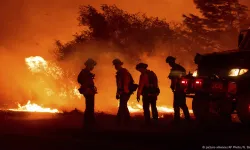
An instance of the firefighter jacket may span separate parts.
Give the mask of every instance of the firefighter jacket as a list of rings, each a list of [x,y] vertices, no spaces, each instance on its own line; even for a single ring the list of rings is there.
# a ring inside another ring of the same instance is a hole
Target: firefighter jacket
[[[170,71],[170,73],[168,77],[171,81],[171,85],[170,87],[173,91],[177,89],[179,86],[179,80],[181,77],[186,75],[186,71],[185,68],[178,64],[175,64]]]
[[[78,82],[81,86],[79,90],[80,93],[83,94],[95,94],[96,92],[96,88],[94,82],[94,76],[96,76],[89,71],[90,70],[84,69],[79,73],[78,78]]]
[[[160,90],[158,86],[158,79],[156,75],[153,71],[147,70],[146,72],[141,74],[140,76],[139,85],[137,93],[137,97],[139,97],[141,95],[153,95],[158,96],[160,92]]]
[[[123,92],[128,93],[130,92],[129,87],[132,79],[131,75],[128,71],[127,69],[123,68],[119,70],[118,70],[116,74],[116,79],[117,89],[117,93],[121,93]]]

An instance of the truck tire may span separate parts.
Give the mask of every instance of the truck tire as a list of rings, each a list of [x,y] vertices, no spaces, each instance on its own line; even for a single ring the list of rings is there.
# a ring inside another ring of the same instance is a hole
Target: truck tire
[[[242,123],[247,125],[250,126],[250,94],[248,93],[244,94],[243,94],[238,97],[237,106],[236,108],[237,112],[239,118]]]
[[[197,120],[202,123],[208,119],[209,115],[209,101],[207,97],[206,96],[198,95],[194,97],[192,103],[192,107],[194,115],[196,119]]]
[[[192,104],[193,111],[194,115],[199,122],[202,123],[227,123],[231,122],[232,104],[230,100],[224,99],[220,99],[216,100],[220,110],[219,110],[218,114],[214,114],[210,112],[210,97],[206,95],[198,95],[194,97]]]
[[[222,98],[218,100],[219,104],[220,111],[219,114],[218,118],[220,122],[221,121],[223,123],[229,123],[233,120],[231,120],[231,115],[233,112],[233,104],[232,100],[227,98],[228,97],[223,97],[225,98]]]

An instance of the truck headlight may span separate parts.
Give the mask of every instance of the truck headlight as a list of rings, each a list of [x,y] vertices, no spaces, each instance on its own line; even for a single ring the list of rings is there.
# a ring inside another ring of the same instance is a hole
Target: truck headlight
[[[247,71],[248,73],[248,69],[231,69],[229,73],[229,76],[237,76],[245,74]]]
[[[198,74],[197,70],[195,70],[192,75],[193,77],[197,77],[198,75]]]

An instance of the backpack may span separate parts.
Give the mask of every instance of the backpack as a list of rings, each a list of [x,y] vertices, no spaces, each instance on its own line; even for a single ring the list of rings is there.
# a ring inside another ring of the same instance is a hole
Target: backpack
[[[138,84],[136,84],[135,85],[134,80],[131,74],[128,72],[130,76],[130,79],[129,90],[132,95],[137,89],[138,87]]]
[[[146,87],[145,89],[145,93],[155,95],[159,96],[158,95],[160,94],[160,90],[158,86],[158,80],[156,74],[152,71],[148,71],[147,73],[149,81],[149,87]]]
[[[129,87],[130,94],[132,94],[137,90],[138,86],[138,84],[136,84],[135,85],[134,80],[131,74],[129,74],[131,73],[126,70],[130,77],[130,81],[129,85],[128,89]],[[116,76],[117,80],[119,75],[120,76],[117,72]],[[123,89],[118,89],[118,91],[121,90],[123,91]],[[122,84],[123,86],[123,83]]]

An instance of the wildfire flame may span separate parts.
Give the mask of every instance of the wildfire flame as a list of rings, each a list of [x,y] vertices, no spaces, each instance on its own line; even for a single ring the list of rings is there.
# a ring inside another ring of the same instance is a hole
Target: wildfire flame
[[[128,107],[129,111],[132,113],[142,112],[143,110],[143,106],[139,104],[137,104],[131,103],[133,104],[129,104]],[[165,113],[173,113],[174,111],[173,109],[166,106],[157,106],[157,108],[158,112]],[[191,113],[193,113],[193,111],[191,110],[188,111]]]
[[[75,83],[69,80],[70,81],[65,80],[69,78],[64,78],[63,77],[65,76],[65,73],[62,68],[58,67],[55,63],[52,63],[47,61],[43,58],[39,56],[30,56],[32,57],[25,58],[26,65],[27,65],[29,70],[34,74],[39,74],[37,73],[43,74],[47,76],[52,77],[50,80],[62,80],[62,77],[64,81],[64,82],[59,82],[61,81],[55,82],[58,83],[59,91],[54,91],[49,87],[44,88],[44,91],[47,96],[56,96],[61,98],[59,99],[72,98],[76,98],[80,99],[81,97],[81,95],[78,90]],[[46,82],[43,80],[47,78],[42,78],[40,79],[41,83]],[[66,82],[67,84],[63,84]]]
[[[28,103],[26,105],[22,106],[18,103],[18,108],[16,109],[9,109],[9,110],[14,111],[18,111],[33,112],[45,112],[54,113],[58,113],[60,112],[56,109],[47,108],[43,108],[43,107],[36,104],[32,104],[29,100]]]
[[[48,76],[52,76],[56,79],[61,78],[63,74],[63,70],[57,66],[55,65],[57,64],[49,63],[43,58],[39,56],[30,56],[32,57],[25,58],[25,61],[28,67],[31,72],[36,73],[42,72],[46,74]]]
[[[47,61],[43,58],[39,56],[30,56],[32,57],[25,58],[26,65],[27,65],[29,70],[35,75],[36,74],[43,74],[50,77],[54,77],[51,79],[59,80],[57,79],[62,79],[63,75],[65,75],[62,68],[58,67],[55,63],[52,63]],[[65,84],[65,79],[64,82],[59,82],[61,81],[55,82],[59,84],[60,90],[58,91],[53,91],[53,89],[49,87],[44,87],[43,91],[46,96],[50,97],[55,96],[60,99],[72,99],[76,98],[81,99],[82,97],[77,88],[76,83],[69,81],[70,84]],[[37,105],[39,104],[32,104],[29,100],[26,105],[22,106],[18,103],[18,108],[14,109],[10,109],[8,110],[15,111],[40,112],[59,113],[59,110],[55,109],[47,108],[42,108],[44,107]],[[143,109],[142,105],[134,103],[129,103],[128,108],[131,113],[141,112],[144,110]],[[160,106],[158,107],[157,107],[159,112],[166,113],[172,113],[174,109],[164,106]],[[46,82],[41,78],[40,77],[38,83],[42,83]],[[38,87],[43,87],[43,86],[39,84]]]

